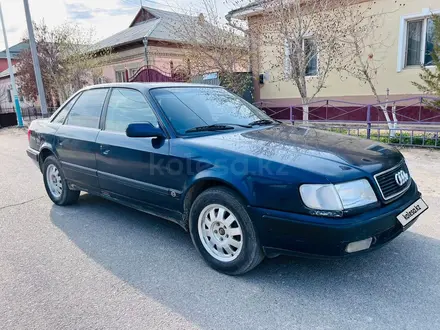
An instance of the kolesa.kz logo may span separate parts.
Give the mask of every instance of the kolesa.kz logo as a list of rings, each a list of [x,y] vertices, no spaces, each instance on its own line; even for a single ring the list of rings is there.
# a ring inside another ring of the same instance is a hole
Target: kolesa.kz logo
[[[422,209],[421,208],[419,205],[415,205],[414,208],[404,214],[403,216],[406,220],[408,219]]]

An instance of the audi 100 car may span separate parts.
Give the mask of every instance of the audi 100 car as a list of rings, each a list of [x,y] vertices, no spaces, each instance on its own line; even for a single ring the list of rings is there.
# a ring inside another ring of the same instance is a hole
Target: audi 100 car
[[[77,92],[56,111],[50,119],[33,121],[29,129],[29,146],[27,153],[41,170],[48,197],[57,205],[68,205],[77,202],[81,190],[175,222],[190,233],[194,245],[206,262],[216,270],[232,275],[243,274],[258,265],[265,256],[272,257],[281,254],[327,257],[352,255],[375,249],[390,241],[410,227],[427,208],[400,152],[395,148],[376,142],[305,127],[298,127],[278,122],[248,103],[220,87],[188,84],[166,84],[116,83],[87,87]]]

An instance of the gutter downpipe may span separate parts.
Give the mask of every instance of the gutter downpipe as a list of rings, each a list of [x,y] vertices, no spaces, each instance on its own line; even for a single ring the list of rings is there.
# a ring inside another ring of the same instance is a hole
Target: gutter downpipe
[[[148,38],[146,36],[143,38],[144,50],[144,59],[145,65],[147,69],[147,81],[149,81],[148,61]]]
[[[143,38],[144,50],[144,61],[146,66],[148,66],[148,49],[147,51],[148,45],[148,38],[146,37]]]

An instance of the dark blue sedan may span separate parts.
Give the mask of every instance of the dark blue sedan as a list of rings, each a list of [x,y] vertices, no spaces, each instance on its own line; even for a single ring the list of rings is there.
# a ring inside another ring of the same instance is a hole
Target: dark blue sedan
[[[313,129],[287,125],[272,119],[263,112],[220,87],[185,84],[150,84],[124,83],[93,86],[77,92],[48,120],[36,120],[30,126],[28,155],[34,160],[42,172],[47,193],[56,205],[68,205],[76,202],[81,191],[86,191],[177,223],[190,233],[195,246],[209,266],[228,274],[243,274],[258,265],[265,256],[273,257],[282,254],[328,257],[350,255],[377,248],[393,239],[414,223],[420,214],[427,209],[399,151],[389,146],[375,142]]]

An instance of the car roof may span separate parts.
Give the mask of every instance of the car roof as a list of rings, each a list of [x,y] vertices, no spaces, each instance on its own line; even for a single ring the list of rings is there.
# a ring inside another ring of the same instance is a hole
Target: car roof
[[[133,88],[144,92],[151,89],[160,88],[172,88],[179,87],[179,88],[183,87],[192,88],[196,87],[203,88],[223,88],[220,86],[203,84],[187,83],[162,82],[147,83],[133,82],[126,82],[124,83],[111,83],[92,85],[84,88],[81,90],[86,90],[100,88]]]

